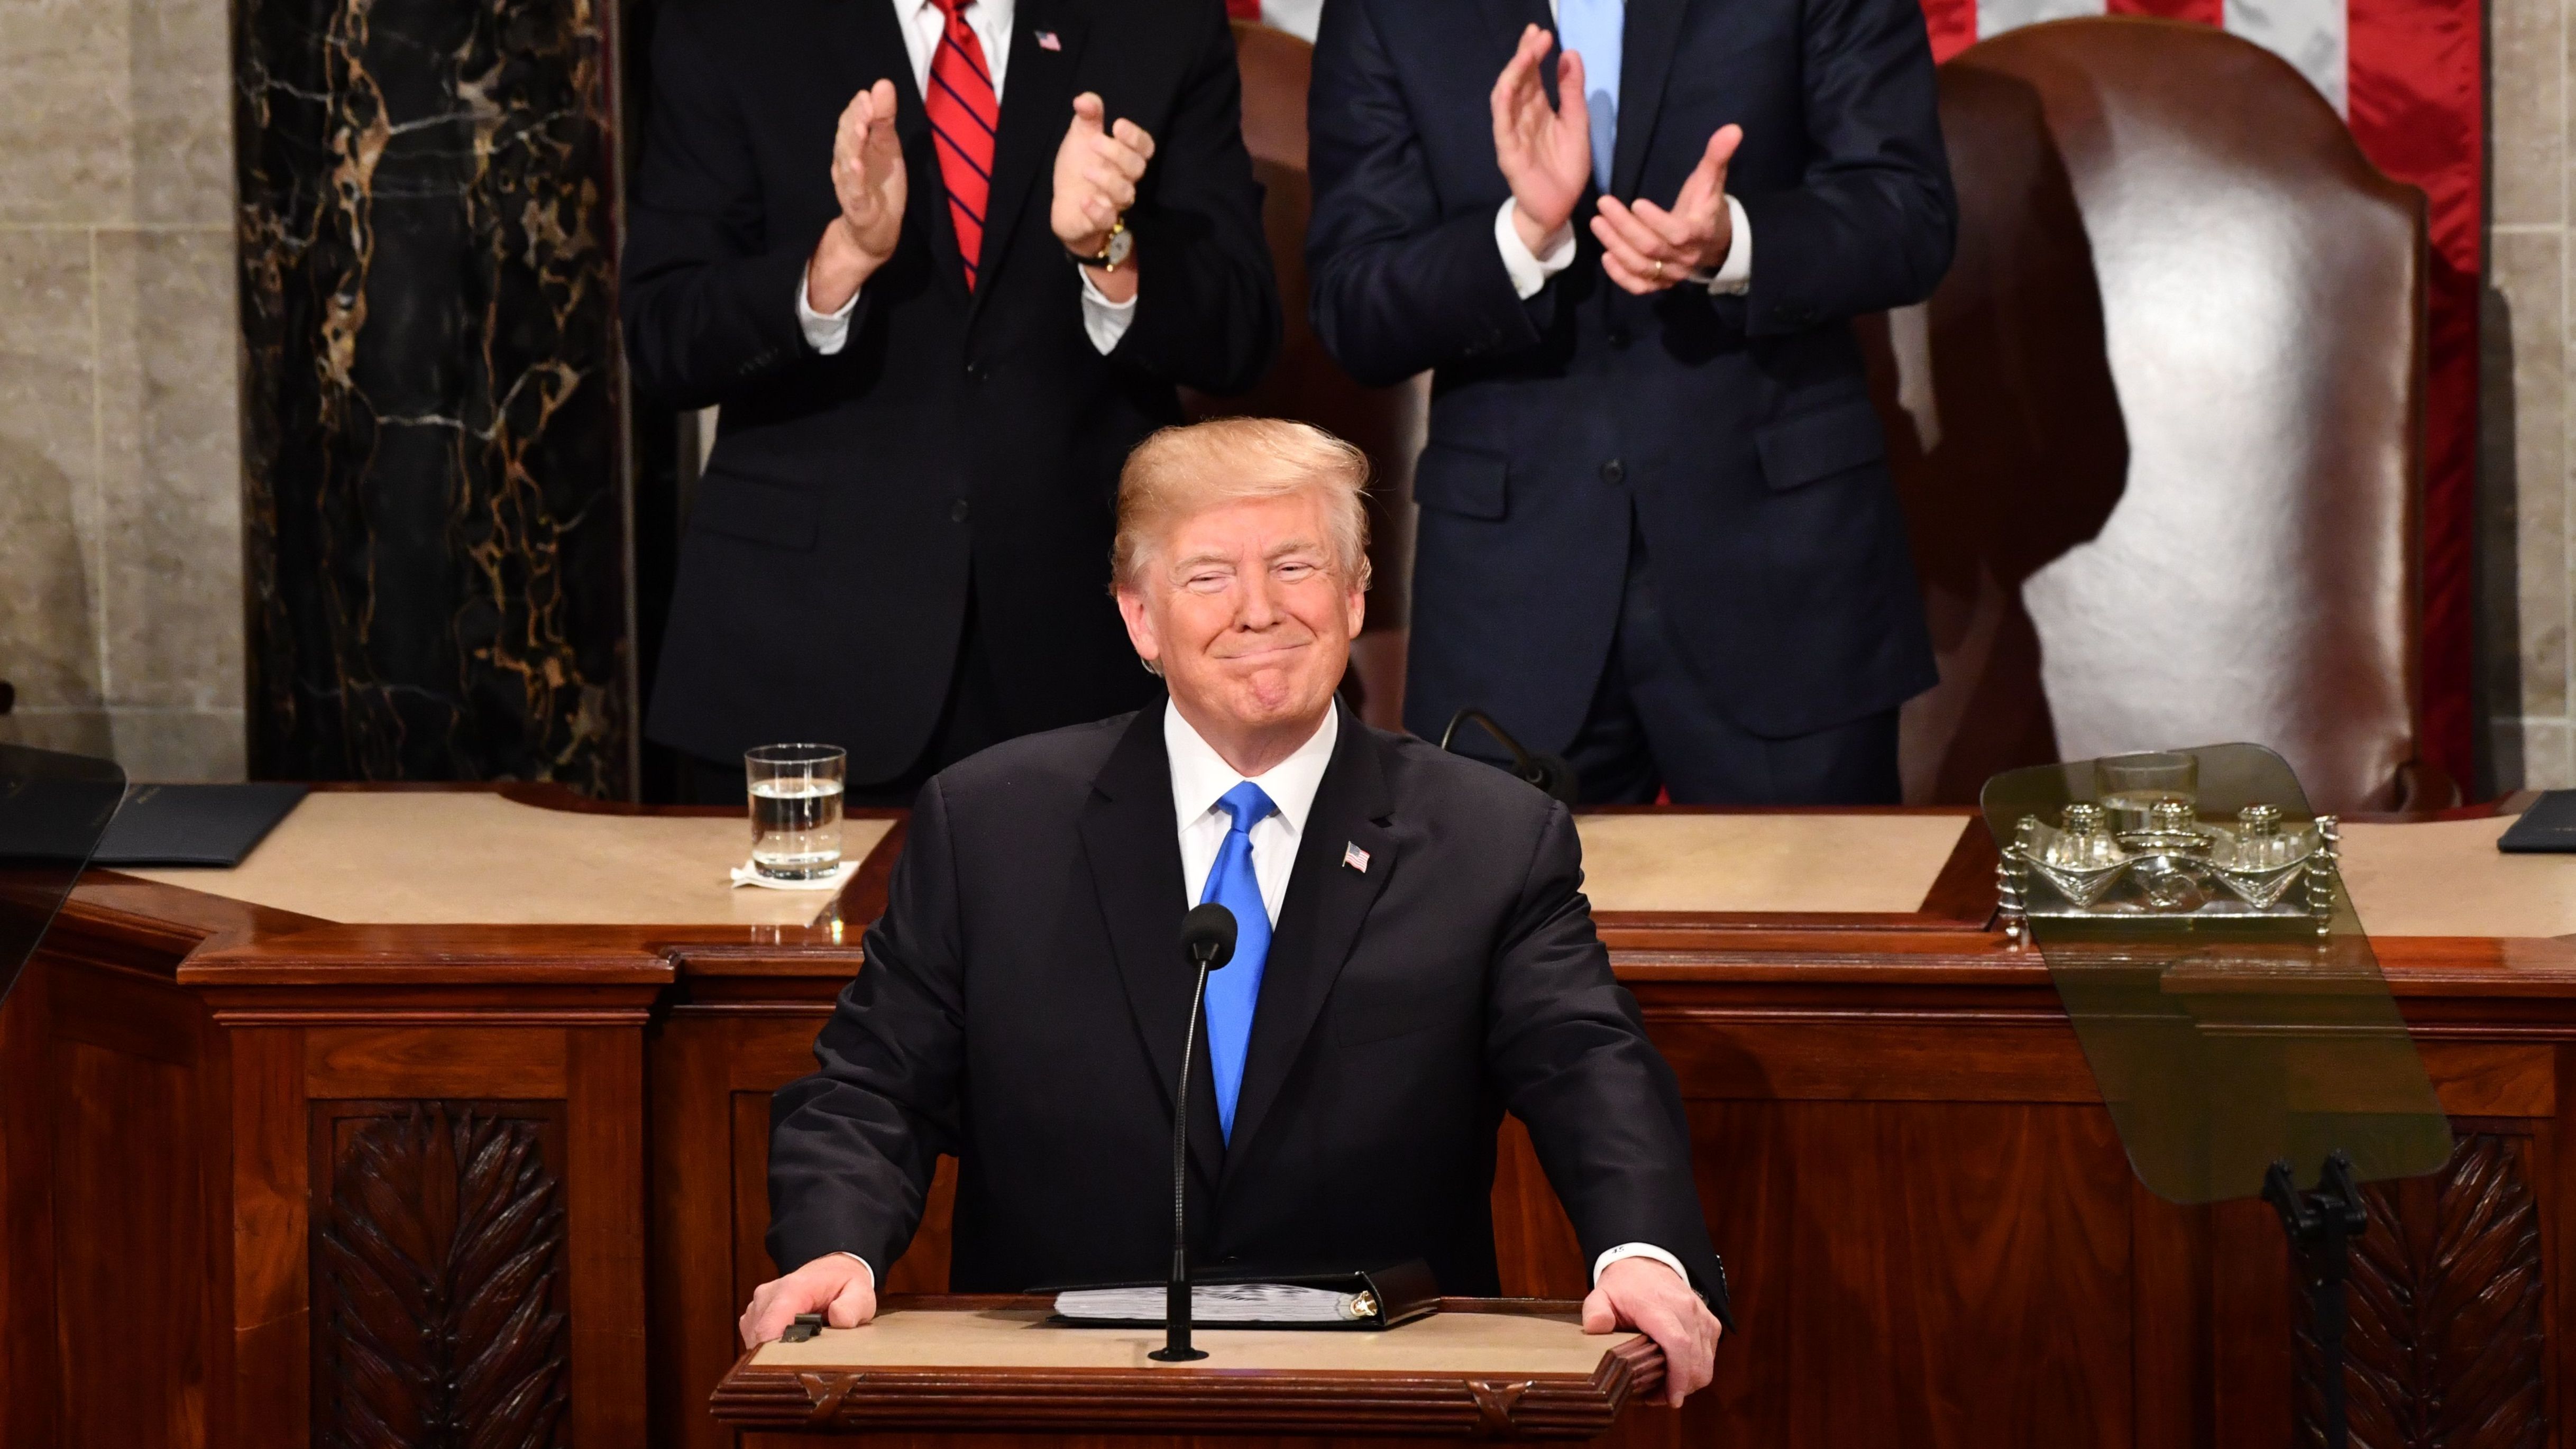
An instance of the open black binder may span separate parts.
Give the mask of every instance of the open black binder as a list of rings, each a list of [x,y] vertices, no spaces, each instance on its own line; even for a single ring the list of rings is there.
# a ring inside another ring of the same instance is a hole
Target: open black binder
[[[1262,1273],[1192,1278],[1192,1289],[1259,1284],[1315,1289],[1363,1298],[1373,1310],[1359,1317],[1330,1321],[1272,1320],[1215,1322],[1202,1318],[1197,1325],[1202,1330],[1242,1330],[1381,1331],[1437,1312],[1440,1295],[1436,1280],[1426,1262],[1418,1259],[1386,1268],[1315,1273]],[[1163,1328],[1164,1317],[1072,1317],[1059,1313],[1047,1320],[1054,1325],[1082,1328]],[[1086,1285],[1079,1289],[1038,1290],[1050,1294],[1108,1288],[1164,1293],[1166,1283]]]

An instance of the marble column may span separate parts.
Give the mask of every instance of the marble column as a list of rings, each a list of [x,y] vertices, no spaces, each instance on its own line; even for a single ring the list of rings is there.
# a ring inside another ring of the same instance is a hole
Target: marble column
[[[608,12],[587,0],[232,0],[240,242],[252,773],[269,777],[375,779],[553,778],[600,795],[631,789],[632,673],[620,381],[611,253],[615,183]]]

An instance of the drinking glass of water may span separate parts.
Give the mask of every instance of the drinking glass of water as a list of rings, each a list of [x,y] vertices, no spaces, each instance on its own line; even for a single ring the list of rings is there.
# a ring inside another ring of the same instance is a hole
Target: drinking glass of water
[[[831,876],[841,862],[846,753],[837,746],[803,743],[760,746],[746,752],[745,763],[753,839],[752,864],[759,875],[793,882]]]

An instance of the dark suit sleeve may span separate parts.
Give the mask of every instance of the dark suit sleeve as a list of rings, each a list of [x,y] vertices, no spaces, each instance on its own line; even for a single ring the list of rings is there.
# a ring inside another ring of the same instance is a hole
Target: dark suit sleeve
[[[630,197],[622,276],[622,313],[632,374],[639,387],[672,407],[694,408],[722,403],[811,353],[795,311],[798,287],[820,235],[770,236],[755,162],[738,104],[718,74],[714,55],[693,31],[694,7],[672,4],[661,8],[652,53],[654,91],[644,150]]]
[[[1158,137],[1149,186],[1127,219],[1136,236],[1139,280],[1135,318],[1110,356],[1165,382],[1221,395],[1244,392],[1260,381],[1278,356],[1282,327],[1276,279],[1263,222],[1263,196],[1242,138],[1240,77],[1232,35],[1221,4],[1200,6],[1207,23],[1164,135]]]
[[[1631,1242],[1651,1244],[1675,1255],[1720,1319],[1731,1324],[1723,1273],[1710,1241],[1693,1177],[1691,1142],[1676,1077],[1647,1038],[1635,1000],[1615,980],[1580,890],[1580,847],[1569,812],[1552,803],[1536,839],[1512,918],[1505,924],[1490,980],[1486,1051],[1508,1109],[1526,1124],[1546,1174],[1574,1224],[1587,1264],[1608,1248]]]
[[[1917,0],[1806,0],[1804,120],[1811,152],[1801,186],[1767,195],[1740,194],[1755,247],[1746,323],[1752,335],[1788,333],[1920,301],[1929,296],[1951,263],[1956,233],[1956,202],[1939,124],[1936,77]]]
[[[962,942],[953,855],[940,783],[926,785],[910,820],[908,837],[892,874],[886,911],[864,936],[864,963],[815,1042],[819,1071],[788,1085],[773,1096],[769,1183],[772,1218],[766,1241],[772,1259],[784,1273],[831,1252],[856,1252],[882,1277],[908,1245],[921,1218],[938,1156],[956,1149],[964,1052]]]
[[[1537,343],[1553,287],[1526,305],[1518,298],[1494,238],[1494,206],[1444,219],[1408,106],[1368,7],[1354,0],[1326,5],[1317,41],[1309,103],[1310,169],[1315,198],[1307,245],[1312,325],[1328,352],[1362,384],[1379,387],[1463,358],[1516,351]]]

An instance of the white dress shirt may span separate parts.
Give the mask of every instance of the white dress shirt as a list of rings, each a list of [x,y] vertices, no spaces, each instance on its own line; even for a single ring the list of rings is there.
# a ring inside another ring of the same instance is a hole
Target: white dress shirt
[[[1571,219],[1559,227],[1535,255],[1520,237],[1512,222],[1514,202],[1508,198],[1496,215],[1496,243],[1517,295],[1524,301],[1536,295],[1552,277],[1572,264],[1577,251]],[[1702,280],[1713,295],[1740,295],[1749,290],[1752,267],[1752,241],[1748,219],[1742,204],[1730,193],[1724,197],[1730,218],[1731,249],[1716,272],[1703,279],[1695,276],[1686,280]],[[1552,18],[1557,12],[1556,0],[1549,0]]]
[[[1017,0],[975,0],[962,14],[982,47],[998,105],[1002,99]],[[931,0],[891,0],[904,39],[917,92],[927,94],[932,61],[945,27],[945,16]],[[1133,321],[1136,298],[1114,303],[1098,290],[1086,268],[1081,279],[1083,320],[1088,339],[1102,356],[1112,352]],[[837,354],[846,344],[857,293],[833,314],[820,313],[811,306],[806,281],[800,276],[796,307],[801,327],[810,346],[823,355]]]

